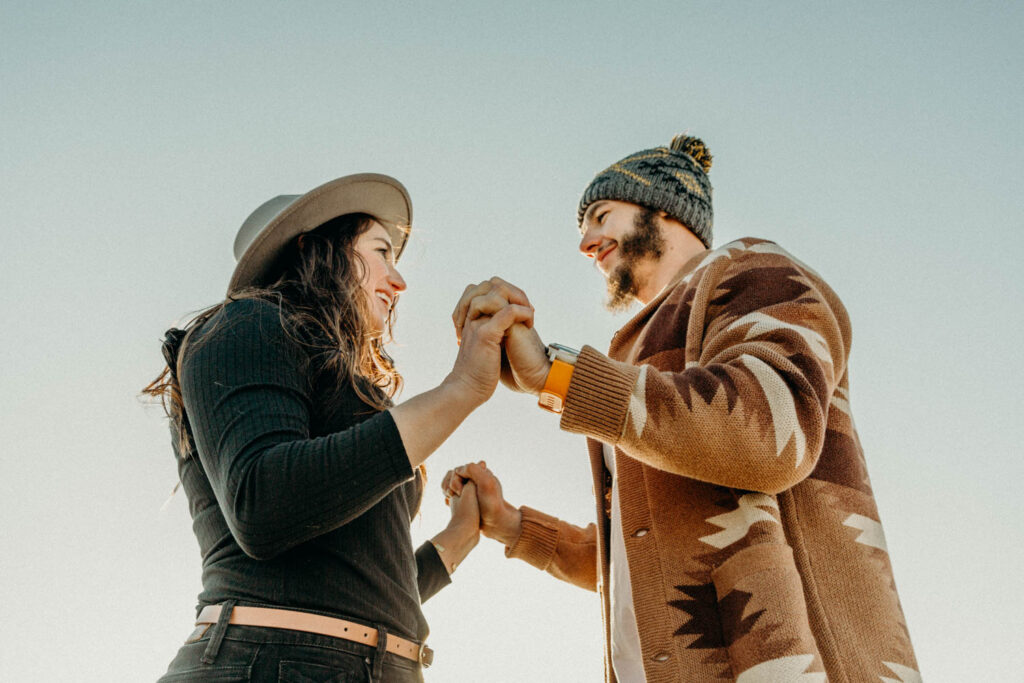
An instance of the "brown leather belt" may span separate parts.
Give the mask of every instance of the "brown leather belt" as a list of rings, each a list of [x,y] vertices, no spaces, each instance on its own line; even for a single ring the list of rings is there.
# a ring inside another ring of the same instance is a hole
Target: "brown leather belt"
[[[236,606],[232,609],[228,623],[232,625],[267,627],[300,631],[329,636],[359,643],[372,647],[378,647],[378,630],[362,624],[306,612],[271,608]],[[425,668],[430,666],[433,661],[433,649],[390,634],[386,634],[386,651],[421,664]],[[203,607],[196,621],[197,626],[217,623],[222,609],[219,604]]]

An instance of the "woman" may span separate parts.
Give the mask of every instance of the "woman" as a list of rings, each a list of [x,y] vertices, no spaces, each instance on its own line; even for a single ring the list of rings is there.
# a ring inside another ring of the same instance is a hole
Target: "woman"
[[[414,552],[408,527],[422,497],[423,463],[471,411],[490,397],[499,378],[501,337],[512,323],[533,321],[531,309],[510,305],[494,316],[478,318],[466,328],[453,369],[439,386],[396,406],[391,400],[402,381],[382,345],[390,336],[396,299],[406,285],[395,266],[406,240],[412,209],[405,188],[389,176],[363,174],[336,179],[301,196],[281,196],[264,203],[245,221],[234,243],[237,262],[225,301],[198,315],[184,330],[170,330],[163,346],[167,367],[145,391],[162,399],[171,419],[180,478],[186,492],[203,559],[203,583],[196,629],[160,681],[207,680],[354,680],[417,681],[432,654],[423,644],[428,629],[419,605],[450,581],[449,574],[478,541],[479,515],[474,491],[453,500],[451,524]]]

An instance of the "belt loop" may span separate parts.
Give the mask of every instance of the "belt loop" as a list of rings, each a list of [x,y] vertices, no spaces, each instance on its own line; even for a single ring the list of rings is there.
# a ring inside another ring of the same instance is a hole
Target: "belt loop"
[[[211,631],[210,640],[202,656],[201,661],[204,664],[213,664],[216,659],[230,619],[236,601],[230,600],[221,604],[221,610],[217,621]]]
[[[383,672],[383,667],[386,653],[388,633],[385,627],[380,624],[374,624],[378,634],[378,641],[373,663],[372,675],[371,680],[376,681],[382,680]]]

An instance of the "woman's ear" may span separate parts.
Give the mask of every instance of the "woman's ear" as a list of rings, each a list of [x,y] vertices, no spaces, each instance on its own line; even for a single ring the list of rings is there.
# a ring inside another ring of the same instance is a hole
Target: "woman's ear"
[[[297,239],[296,243],[298,248],[301,249],[303,248],[305,239],[305,234],[300,234]]]

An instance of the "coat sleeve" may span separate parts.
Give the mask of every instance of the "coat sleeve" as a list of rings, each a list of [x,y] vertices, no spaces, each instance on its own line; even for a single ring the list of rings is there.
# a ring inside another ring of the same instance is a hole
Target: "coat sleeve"
[[[722,486],[774,494],[792,487],[813,471],[824,442],[826,419],[833,392],[845,370],[849,340],[845,310],[825,282],[774,244],[762,242],[753,250],[726,251],[702,272],[694,273],[692,289],[656,317],[663,328],[649,332],[662,338],[658,353],[658,369],[648,364],[634,365],[616,361],[588,346],[581,352],[570,384],[561,428],[614,444],[632,457],[658,469]]]
[[[561,580],[591,591],[597,591],[597,533],[595,523],[583,528],[573,525],[523,505],[520,509],[522,516],[522,531],[518,540],[511,546],[506,548],[506,556],[521,559]]]
[[[311,404],[303,351],[283,330],[277,306],[261,301],[246,300],[229,303],[185,349],[180,373],[183,398],[200,460],[231,533],[243,551],[256,559],[269,559],[294,546],[336,528],[357,517],[414,475],[390,412],[380,412],[346,430],[314,438],[310,436]]]

